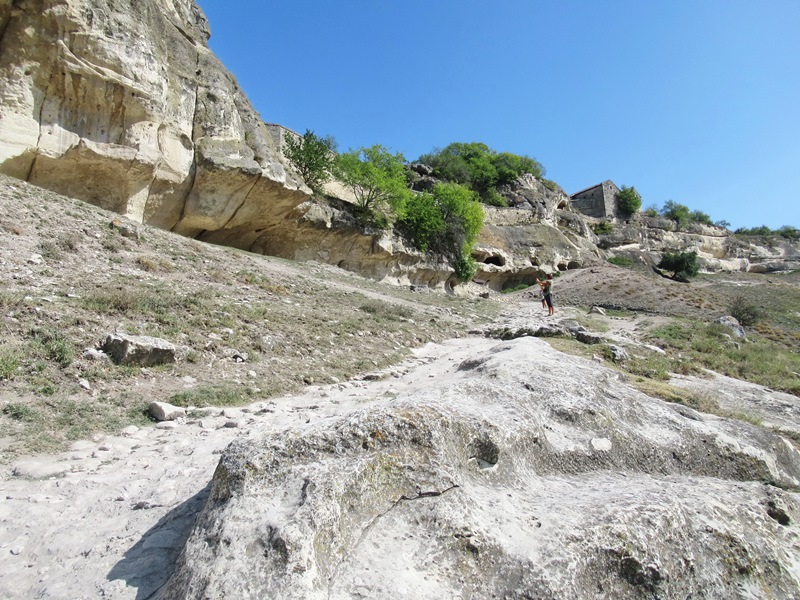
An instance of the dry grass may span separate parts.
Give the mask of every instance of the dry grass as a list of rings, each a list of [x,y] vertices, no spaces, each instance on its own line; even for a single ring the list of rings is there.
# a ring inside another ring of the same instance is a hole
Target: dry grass
[[[28,185],[12,193],[0,177],[0,223],[18,233],[0,238],[0,256],[13,276],[0,281],[0,325],[4,330],[0,355],[0,438],[6,438],[4,461],[21,452],[54,451],[78,436],[115,431],[128,424],[145,422],[143,408],[151,399],[195,404],[257,401],[294,390],[310,383],[329,383],[393,364],[408,356],[411,349],[427,342],[445,339],[494,318],[500,308],[493,301],[454,298],[438,293],[426,294],[369,281],[332,267],[308,263],[298,263],[212,246],[143,226],[141,240],[132,242],[107,225],[118,216]],[[83,354],[114,331],[159,337],[182,347],[180,360],[173,365],[142,370],[92,360]],[[42,264],[29,264],[26,259],[33,253],[43,254]],[[188,391],[184,381],[189,378],[196,382]],[[246,362],[235,362],[233,355],[246,356]]]

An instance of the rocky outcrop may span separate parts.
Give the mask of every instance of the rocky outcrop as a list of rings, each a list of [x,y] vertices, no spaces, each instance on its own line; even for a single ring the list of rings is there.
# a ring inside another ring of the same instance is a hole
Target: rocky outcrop
[[[141,0],[110,3],[98,0],[1,0],[0,9],[0,171],[13,176],[123,214],[135,220],[195,237],[208,230],[242,228],[257,230],[283,223],[287,214],[307,199],[309,190],[286,170],[274,139],[233,78],[205,46],[210,33],[205,16],[192,0]]]
[[[697,253],[699,267],[706,272],[735,271],[747,271],[759,273],[794,270],[800,267],[800,245],[783,238],[743,237],[733,235],[725,228],[694,223],[683,229],[678,229],[673,221],[662,218],[640,215],[630,221],[613,222],[609,233],[598,236],[597,245],[611,256],[627,256],[652,265],[658,263],[663,252],[693,251]]]
[[[298,425],[281,433],[236,440],[225,452],[214,475],[210,495],[182,553],[174,576],[164,589],[164,598],[495,598],[794,597],[800,584],[796,563],[800,509],[800,452],[787,440],[755,425],[706,415],[645,396],[619,380],[619,375],[590,361],[554,353],[540,340],[520,337],[467,360],[426,389],[364,408],[346,416]]]

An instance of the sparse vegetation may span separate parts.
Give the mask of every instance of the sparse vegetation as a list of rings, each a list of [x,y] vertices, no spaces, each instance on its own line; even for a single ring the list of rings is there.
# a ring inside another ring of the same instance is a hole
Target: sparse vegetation
[[[596,235],[604,235],[609,234],[613,232],[613,224],[607,221],[603,221],[595,224],[591,226],[593,231]]]
[[[634,261],[630,257],[624,256],[613,256],[608,259],[608,262],[617,266],[624,267],[630,267],[634,265]]]
[[[34,268],[37,276],[0,281],[0,300],[5,338],[0,346],[0,436],[16,440],[3,450],[6,461],[22,452],[58,450],[72,439],[148,422],[144,414],[148,402],[186,393],[182,401],[196,406],[210,402],[249,403],[296,390],[310,382],[329,383],[397,363],[418,345],[452,336],[491,318],[498,308],[493,303],[471,299],[421,293],[360,279],[336,268],[271,258],[204,244],[149,228],[139,245],[108,229],[108,215],[81,203],[59,198],[67,210],[58,224],[47,224],[53,240],[63,239],[58,232],[87,231],[86,235],[74,237],[83,260],[64,260],[57,270],[19,260],[26,270]],[[113,331],[164,338],[184,349],[177,364],[145,369],[92,360],[81,353],[83,348],[97,348],[100,341]],[[38,211],[14,212],[20,232],[30,231],[32,236],[44,228]],[[35,251],[40,238],[14,237],[14,261],[21,244],[28,243],[28,255]],[[197,381],[187,390],[182,377],[191,377]],[[236,363],[232,356],[246,356],[246,362]],[[52,194],[31,186],[30,193]],[[56,240],[54,245],[64,258],[66,253]],[[13,203],[2,206],[13,212]]]
[[[800,395],[800,356],[791,350],[779,348],[769,341],[759,336],[750,336],[741,342],[733,339],[728,329],[717,323],[702,324],[695,321],[682,321],[676,320],[673,324],[655,329],[650,332],[654,343],[666,349],[667,355],[657,355],[634,365],[632,369],[640,374],[646,374],[645,363],[654,361],[662,366],[666,372],[695,373],[704,368],[796,395]]]

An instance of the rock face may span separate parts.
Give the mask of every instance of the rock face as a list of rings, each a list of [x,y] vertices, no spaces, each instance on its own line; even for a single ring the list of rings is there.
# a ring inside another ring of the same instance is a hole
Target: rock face
[[[229,74],[205,45],[210,33],[205,16],[192,0],[127,0],[111,3],[101,0],[0,0],[0,172],[92,203],[146,223],[197,238],[206,230],[245,228],[252,232],[285,221],[285,215],[308,197],[308,190],[286,171],[272,135]]]
[[[210,496],[183,551],[176,572],[164,590],[164,598],[547,598],[795,597],[800,581],[796,558],[800,552],[800,452],[787,440],[754,425],[710,416],[644,396],[620,381],[617,373],[582,359],[554,353],[540,340],[521,337],[468,360],[423,391],[371,405],[347,416],[296,426],[276,436],[255,436],[235,441],[224,454],[214,475]]]
[[[612,232],[598,236],[597,245],[612,256],[626,256],[656,265],[664,252],[693,251],[698,254],[698,266],[706,272],[734,271],[747,271],[759,273],[794,270],[800,267],[800,245],[781,238],[736,237],[724,228],[693,223],[685,230],[677,230],[674,222],[667,219],[639,215],[631,221],[614,223]]]

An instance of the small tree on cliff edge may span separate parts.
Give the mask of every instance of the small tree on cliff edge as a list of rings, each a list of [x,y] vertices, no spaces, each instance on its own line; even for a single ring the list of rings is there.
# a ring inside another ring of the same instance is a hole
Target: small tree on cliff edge
[[[405,175],[405,160],[402,154],[393,154],[383,146],[377,145],[368,148],[364,147],[341,154],[336,159],[334,165],[334,175],[352,190],[363,217],[368,221],[372,220],[379,224],[386,220],[387,214],[391,216],[402,213],[405,202],[411,193],[407,186]]]
[[[330,175],[335,156],[336,141],[331,137],[320,138],[311,131],[306,129],[305,135],[299,137],[291,132],[286,132],[284,137],[285,147],[284,154],[289,162],[298,172],[315,194],[320,193],[324,184],[330,179]]]
[[[641,195],[636,191],[634,187],[628,187],[623,185],[620,192],[618,194],[618,207],[621,212],[628,215],[632,215],[641,209],[642,203]]]

